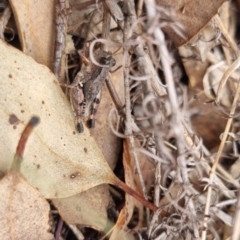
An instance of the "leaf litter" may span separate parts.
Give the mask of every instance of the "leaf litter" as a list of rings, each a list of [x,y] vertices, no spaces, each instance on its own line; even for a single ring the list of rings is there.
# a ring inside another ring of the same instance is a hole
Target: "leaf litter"
[[[94,1],[71,1],[69,6],[68,1],[57,1],[64,7],[58,11],[57,16],[53,14],[55,5],[46,2],[36,3],[48,8],[53,19],[60,14],[63,19],[68,19],[67,33],[72,35],[76,50],[62,52],[63,57],[56,60],[61,64],[61,81],[71,82],[75,72],[79,71],[82,54],[90,46],[90,59],[97,47],[106,51],[110,48],[120,69],[118,74],[111,73],[110,78],[106,81],[112,101],[104,88],[98,114],[96,114],[96,128],[89,131],[85,125],[83,134],[76,133],[73,112],[56,79],[51,72],[55,63],[49,50],[44,55],[47,60],[42,61],[33,48],[35,42],[34,31],[40,28],[41,18],[45,20],[46,9],[29,25],[30,15],[24,6],[17,7],[18,2],[10,1],[25,55],[2,42],[0,48],[2,59],[0,68],[2,75],[1,115],[2,139],[1,152],[5,152],[0,161],[0,172],[3,177],[9,170],[19,136],[30,116],[37,112],[41,119],[41,124],[32,135],[26,148],[26,160],[22,163],[21,172],[26,180],[46,198],[50,198],[68,227],[56,227],[56,231],[63,234],[64,229],[73,229],[72,223],[78,226],[73,232],[80,231],[87,238],[89,234],[84,226],[96,229],[94,239],[108,238],[113,239],[121,238],[134,239],[137,235],[140,239],[147,235],[149,239],[191,239],[195,238],[222,239],[230,238],[238,239],[239,234],[238,230],[239,214],[232,214],[228,207],[239,203],[239,198],[233,190],[239,189],[237,165],[238,161],[238,108],[236,104],[238,97],[238,81],[239,53],[233,29],[238,29],[234,21],[231,25],[229,19],[234,19],[231,2],[225,1],[204,1],[176,2],[152,1],[119,1],[106,1],[103,6],[100,0],[96,6]],[[111,190],[111,196],[106,183],[115,185],[134,195],[133,188],[143,196],[135,195],[135,197],[155,211],[150,212],[127,194],[123,202],[121,193]],[[117,176],[124,177],[118,172],[119,162],[124,159],[125,181],[131,188],[124,186],[112,172],[108,165],[114,168],[117,163]],[[46,28],[47,41],[41,36],[37,38],[43,45],[54,42],[53,25],[49,24]],[[146,172],[146,165],[139,164],[142,160],[153,163],[153,171]],[[119,47],[123,49],[122,57],[116,58]],[[64,44],[57,50],[65,49],[64,39],[56,42]],[[171,42],[181,47],[178,54]],[[121,199],[123,207],[115,205]],[[144,198],[157,206],[148,205]],[[51,69],[40,65],[35,63],[39,61]],[[59,36],[63,37],[67,34],[63,30]],[[184,86],[189,81],[192,88]],[[138,157],[139,152],[147,158]],[[136,142],[140,142],[141,147],[136,147]],[[146,12],[141,11],[144,3]],[[95,211],[91,212],[87,210],[94,207]],[[116,110],[111,110],[114,102]],[[66,64],[66,59],[73,61]],[[125,149],[122,157],[121,148]],[[35,62],[26,55],[33,57]],[[113,112],[118,114],[113,117]]]

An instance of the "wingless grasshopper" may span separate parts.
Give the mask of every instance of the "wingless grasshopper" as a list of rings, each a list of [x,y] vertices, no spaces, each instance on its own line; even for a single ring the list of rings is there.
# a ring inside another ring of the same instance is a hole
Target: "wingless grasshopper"
[[[76,127],[78,132],[80,133],[84,131],[82,120],[88,120],[89,126],[92,129],[95,125],[95,115],[97,111],[97,108],[100,102],[101,89],[103,85],[111,67],[115,65],[116,62],[111,53],[104,51],[100,50],[94,53],[95,60],[101,65],[105,67],[96,65],[90,62],[87,67],[80,70],[74,79],[72,84],[67,86],[70,88],[70,100],[76,117],[77,123]]]

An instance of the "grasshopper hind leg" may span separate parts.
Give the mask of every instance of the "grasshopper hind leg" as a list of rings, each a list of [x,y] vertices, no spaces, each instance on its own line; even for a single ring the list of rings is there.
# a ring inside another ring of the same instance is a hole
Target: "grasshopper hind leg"
[[[84,128],[82,122],[78,122],[76,127],[78,132],[81,133],[83,133],[84,132]]]
[[[90,113],[90,117],[88,123],[88,127],[90,128],[94,128],[95,126],[95,116],[97,112],[98,107],[100,103],[101,94],[101,90],[93,101],[93,103]]]

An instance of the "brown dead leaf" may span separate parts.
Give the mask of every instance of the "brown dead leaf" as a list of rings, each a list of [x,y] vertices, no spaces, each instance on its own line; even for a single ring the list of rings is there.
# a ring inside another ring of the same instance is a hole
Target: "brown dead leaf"
[[[219,116],[219,113],[215,112],[212,106],[208,104],[208,106],[202,104],[202,108],[203,110],[209,113],[200,112],[202,111],[199,109],[199,113],[194,115],[191,119],[192,124],[194,129],[198,136],[200,136],[203,140],[204,145],[209,149],[213,149],[213,148],[218,146],[220,142],[220,136],[221,134],[224,130],[226,123],[226,119],[222,118],[224,117]]]
[[[164,30],[176,44],[176,46],[180,46],[185,44],[193,38],[212,18],[216,13],[217,15],[218,10],[226,0],[218,0],[214,1],[208,0],[191,0],[187,1],[183,0],[179,1],[157,0],[157,4],[168,9],[174,9],[175,13],[175,21],[182,24],[185,30],[184,33],[185,39],[180,36],[169,26],[165,27]]]
[[[72,225],[78,224],[82,226],[90,227],[98,230],[103,231],[107,224],[107,208],[109,204],[110,195],[109,193],[108,186],[104,185],[100,185],[92,188],[80,194],[75,195],[69,198],[53,199],[52,200],[54,204],[57,208],[63,220]]]
[[[0,233],[1,239],[7,240],[14,239],[33,239],[33,236],[38,239],[49,240],[53,239],[53,235],[48,232],[49,228],[49,216],[50,208],[47,202],[36,189],[31,186],[19,173],[13,172],[9,172],[0,182],[0,192],[2,193],[0,199],[0,225],[1,223]]]
[[[47,198],[61,198],[71,196],[103,183],[113,183],[114,176],[93,138],[90,136],[87,127],[83,134],[77,134],[75,131],[74,117],[69,103],[58,84],[54,75],[45,67],[37,63],[32,59],[24,55],[23,53],[1,41],[0,44],[0,55],[2,60],[0,65],[1,79],[0,113],[1,117],[0,124],[2,126],[1,137],[2,143],[0,147],[0,152],[4,153],[0,158],[0,168],[3,173],[8,171],[11,163],[8,159],[13,159],[17,142],[25,124],[32,115],[36,114],[41,118],[41,123],[32,136],[26,150],[27,159],[23,163],[21,167],[22,173],[29,181],[34,186]],[[15,124],[10,121],[10,117],[14,114],[19,120]]]
[[[23,52],[32,57],[39,63],[43,64],[52,69],[53,64],[53,60],[55,35],[55,9],[56,5],[55,1],[41,0],[30,1],[28,0],[19,1],[17,0],[10,0],[10,2],[17,26],[18,30],[18,34],[21,42]]]

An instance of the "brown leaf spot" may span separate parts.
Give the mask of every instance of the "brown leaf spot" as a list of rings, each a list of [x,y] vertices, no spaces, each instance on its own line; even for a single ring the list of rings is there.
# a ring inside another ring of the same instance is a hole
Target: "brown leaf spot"
[[[81,212],[81,208],[82,207],[78,206],[76,208],[77,211]]]
[[[84,148],[84,152],[87,153],[88,149],[87,151],[87,148]]]
[[[72,174],[71,173],[70,178],[73,179],[77,177],[80,176],[80,173],[78,172]]]
[[[11,114],[9,117],[9,120],[8,120],[11,125],[15,125],[19,124],[20,120],[18,118],[15,114]]]
[[[42,100],[42,104],[45,104],[44,100],[43,102]]]
[[[36,168],[37,166],[37,169],[40,169],[40,164],[37,164]]]
[[[8,78],[12,78],[12,75],[11,74],[7,75],[10,77]]]
[[[21,110],[21,113],[24,113],[24,110]]]

